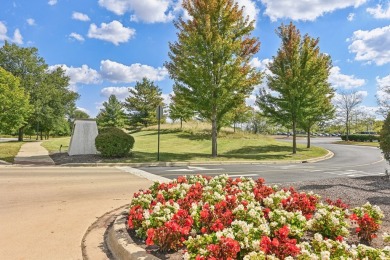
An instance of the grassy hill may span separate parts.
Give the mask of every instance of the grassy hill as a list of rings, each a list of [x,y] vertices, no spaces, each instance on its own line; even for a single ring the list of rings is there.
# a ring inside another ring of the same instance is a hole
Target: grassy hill
[[[240,132],[234,133],[232,129],[228,128],[221,130],[218,140],[218,158],[211,158],[211,136],[209,124],[197,123],[191,123],[180,129],[178,124],[166,124],[161,126],[160,143],[160,161],[236,161],[249,160],[253,161],[278,160],[304,160],[325,155],[327,151],[318,147],[313,147],[308,149],[303,145],[298,145],[297,154],[292,155],[292,144],[284,142],[277,141],[271,137]],[[156,126],[153,126],[132,134],[135,139],[135,144],[131,157],[111,160],[117,162],[150,162],[157,161],[157,142],[158,138]],[[60,138],[46,141],[43,146],[52,152],[58,151],[61,143],[63,152],[69,144],[69,138]]]

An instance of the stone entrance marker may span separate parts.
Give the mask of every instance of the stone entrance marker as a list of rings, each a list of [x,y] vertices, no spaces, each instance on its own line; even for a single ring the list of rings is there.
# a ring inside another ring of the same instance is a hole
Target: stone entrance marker
[[[98,134],[98,130],[96,122],[94,119],[77,119],[74,123],[73,133],[72,134],[68,151],[69,156],[75,155],[90,154],[98,154],[95,145],[95,139]]]

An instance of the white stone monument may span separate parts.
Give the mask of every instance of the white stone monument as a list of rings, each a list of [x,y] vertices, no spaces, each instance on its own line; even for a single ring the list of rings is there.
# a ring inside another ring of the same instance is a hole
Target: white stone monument
[[[74,123],[73,131],[70,142],[68,153],[71,157],[73,155],[94,154],[98,154],[95,146],[95,139],[98,134],[98,130],[96,120],[92,119],[77,119]]]

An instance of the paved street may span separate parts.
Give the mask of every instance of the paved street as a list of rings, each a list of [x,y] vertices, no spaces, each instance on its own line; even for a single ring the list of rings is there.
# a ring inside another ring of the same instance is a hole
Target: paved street
[[[193,174],[200,174],[213,176],[224,173],[228,174],[232,177],[237,177],[242,176],[256,178],[263,177],[267,183],[277,183],[292,182],[333,178],[342,177],[358,177],[376,175],[383,175],[386,167],[386,164],[381,155],[380,149],[372,147],[330,144],[340,138],[312,138],[312,144],[326,148],[334,152],[335,156],[331,159],[315,163],[285,164],[259,164],[229,165],[203,165],[180,167],[146,167],[141,169],[160,176],[172,179],[180,175]],[[299,140],[299,142],[305,142],[305,140]]]
[[[82,259],[81,249],[80,247],[82,238],[88,227],[99,217],[111,210],[130,203],[133,193],[140,189],[149,187],[152,182],[116,168],[105,167],[77,168],[53,167],[27,167],[1,166],[0,174],[0,259],[38,259],[42,260]]]

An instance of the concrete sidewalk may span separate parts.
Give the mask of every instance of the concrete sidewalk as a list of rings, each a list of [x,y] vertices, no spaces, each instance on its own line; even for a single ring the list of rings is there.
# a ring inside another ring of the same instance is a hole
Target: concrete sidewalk
[[[14,159],[14,164],[35,165],[54,165],[55,163],[50,157],[48,152],[45,148],[41,146],[42,142],[28,142],[24,144],[23,144],[21,148],[18,153]]]

